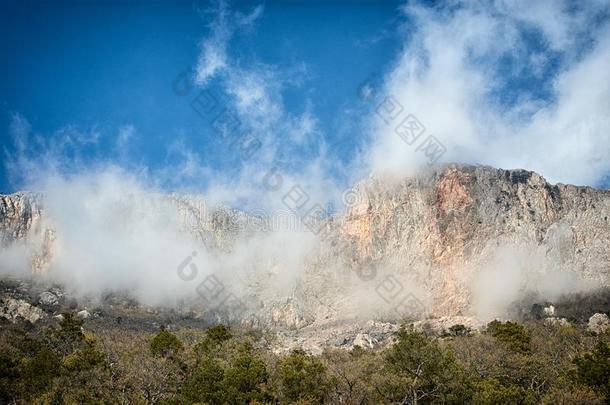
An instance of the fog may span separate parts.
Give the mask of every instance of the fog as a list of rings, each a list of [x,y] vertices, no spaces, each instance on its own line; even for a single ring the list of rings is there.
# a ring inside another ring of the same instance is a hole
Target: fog
[[[521,315],[519,309],[529,310],[531,305],[535,303],[557,302],[563,295],[590,291],[594,291],[596,287],[594,282],[586,279],[567,264],[561,260],[560,251],[547,252],[555,246],[549,245],[496,243],[496,241],[491,241],[490,245],[497,245],[492,248],[487,262],[476,269],[472,281],[472,304],[473,312],[479,319],[488,321],[498,318],[509,318]]]

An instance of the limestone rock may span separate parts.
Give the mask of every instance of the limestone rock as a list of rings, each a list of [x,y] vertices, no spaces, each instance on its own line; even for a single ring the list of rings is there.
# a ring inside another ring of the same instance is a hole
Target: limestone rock
[[[368,334],[366,333],[358,333],[354,339],[353,344],[355,346],[359,346],[366,349],[367,348],[374,348],[378,343],[375,339]]]
[[[5,246],[11,242],[26,237],[31,231],[36,229],[41,217],[41,207],[40,203],[42,196],[39,194],[22,192],[4,196],[0,195],[0,242]]]
[[[604,332],[610,328],[610,320],[607,314],[601,313],[596,313],[589,318],[588,327],[587,329],[591,332],[599,334]]]
[[[453,317],[444,317],[428,319],[411,323],[414,330],[438,336],[449,331],[452,326],[463,325],[468,330],[476,330],[482,327],[481,323],[476,319],[472,317],[458,316]]]
[[[556,325],[563,326],[565,327],[570,326],[570,322],[565,318],[551,317],[549,317],[544,319],[544,323],[547,325]]]
[[[299,347],[311,354],[320,354],[327,346],[346,350],[350,350],[356,345],[366,348],[384,347],[393,343],[393,337],[400,326],[394,323],[373,321],[361,322],[353,321],[332,324],[308,325],[298,330],[285,331],[278,331],[276,340],[271,345],[271,350],[276,353],[285,353]]]
[[[46,316],[43,310],[31,304],[24,300],[7,297],[0,299],[0,316],[5,318],[14,323],[20,318],[33,323]]]
[[[39,303],[42,305],[50,306],[54,306],[58,305],[59,301],[59,299],[54,293],[47,291],[41,293],[39,299]]]
[[[555,313],[555,308],[552,304],[542,310],[547,317],[554,317]]]

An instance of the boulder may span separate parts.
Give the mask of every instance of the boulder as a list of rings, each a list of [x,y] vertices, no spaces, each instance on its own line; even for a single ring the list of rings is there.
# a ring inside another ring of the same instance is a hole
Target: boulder
[[[368,334],[364,333],[358,333],[354,339],[353,344],[355,346],[359,346],[363,348],[374,348],[378,343],[377,341]]]
[[[554,317],[555,315],[555,308],[552,304],[542,310],[544,311],[544,314],[548,317]]]
[[[44,310],[34,306],[23,300],[7,297],[0,299],[0,316],[5,318],[14,323],[20,318],[29,321],[30,323],[34,323],[45,316]]]
[[[610,320],[607,314],[601,313],[597,313],[589,318],[588,325],[587,329],[591,332],[598,334],[605,332],[610,326]]]
[[[58,305],[59,301],[58,297],[53,293],[48,291],[45,291],[40,294],[39,298],[39,302],[41,305],[50,306],[54,306]]]

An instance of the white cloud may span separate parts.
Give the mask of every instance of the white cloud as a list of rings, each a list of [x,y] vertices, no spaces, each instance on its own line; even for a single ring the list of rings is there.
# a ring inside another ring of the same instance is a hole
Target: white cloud
[[[457,10],[439,11],[410,3],[405,9],[415,30],[386,80],[385,93],[395,97],[407,113],[414,114],[426,127],[428,134],[434,134],[448,148],[443,160],[486,164],[507,168],[520,167],[538,171],[550,180],[595,185],[610,171],[610,148],[606,148],[610,135],[610,32],[607,25],[594,21],[601,9],[609,9],[609,2],[591,2],[570,11],[567,2],[544,1],[533,4],[514,1],[499,1],[488,7],[477,1],[455,2]],[[393,132],[397,122],[388,125],[375,115],[373,122],[375,137],[368,159],[371,170],[404,173],[417,169],[426,158],[415,146],[408,146]],[[494,98],[498,93],[511,88],[506,84],[530,71],[535,80],[520,91],[515,102],[504,105]],[[546,70],[557,75],[549,81],[553,96],[551,100],[539,99],[536,92],[543,83],[545,68],[552,61],[562,63],[558,70]],[[525,28],[537,30],[546,42],[543,50],[534,50],[522,33]],[[506,57],[513,58],[517,70],[508,72],[518,76],[508,77],[500,68]]]
[[[195,80],[197,84],[204,85],[208,83],[210,79],[229,67],[228,46],[230,41],[237,30],[250,28],[261,16],[264,9],[262,5],[257,6],[248,14],[243,14],[231,11],[228,6],[224,1],[217,2],[217,8],[205,10],[198,10],[204,19],[212,17],[211,23],[209,25],[210,35],[201,41],[200,48],[200,54],[197,63]]]
[[[263,17],[263,6],[255,7],[250,13],[243,15],[228,9],[222,2],[218,9],[214,10],[210,33],[202,42],[204,46],[201,51],[197,68],[198,78],[196,83],[205,88],[213,76],[226,96],[227,107],[231,108],[241,123],[240,132],[253,136],[261,143],[261,147],[251,159],[240,161],[240,173],[229,178],[220,172],[212,176],[206,193],[212,200],[233,205],[270,209],[281,207],[282,194],[261,192],[263,178],[272,168],[278,165],[286,184],[299,185],[309,194],[312,203],[324,204],[334,196],[340,196],[340,192],[326,170],[331,164],[319,156],[319,146],[324,136],[317,119],[312,113],[311,103],[306,99],[303,111],[288,111],[285,107],[284,92],[291,87],[302,87],[308,74],[306,65],[297,61],[291,66],[278,67],[263,63],[255,59],[246,61],[241,58],[231,57],[227,51],[231,38],[242,32],[252,30],[254,24]],[[240,154],[234,148],[230,153]]]
[[[14,186],[19,187],[33,179],[52,173],[71,171],[83,164],[84,158],[81,152],[85,148],[90,148],[95,154],[102,133],[95,127],[84,130],[74,125],[67,125],[60,128],[49,135],[35,132],[26,118],[19,114],[15,114],[11,119],[9,132],[12,143],[9,147],[4,145],[4,166],[9,176],[9,180]]]

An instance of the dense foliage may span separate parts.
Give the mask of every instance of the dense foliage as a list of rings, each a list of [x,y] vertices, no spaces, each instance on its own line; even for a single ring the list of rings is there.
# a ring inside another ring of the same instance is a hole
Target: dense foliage
[[[203,331],[188,329],[172,331],[163,328],[155,334],[114,329],[89,332],[86,324],[67,313],[55,326],[37,330],[26,325],[3,324],[0,328],[0,403],[17,404],[313,404],[321,403],[344,404],[595,404],[610,403],[610,335],[592,335],[579,326],[546,325],[542,323],[491,322],[483,333],[474,332],[462,326],[454,326],[439,337],[429,336],[404,327],[395,336],[395,343],[374,351],[356,346],[352,350],[329,349],[317,357],[298,349],[281,355],[269,350],[272,336],[248,331],[236,331],[220,324]]]

